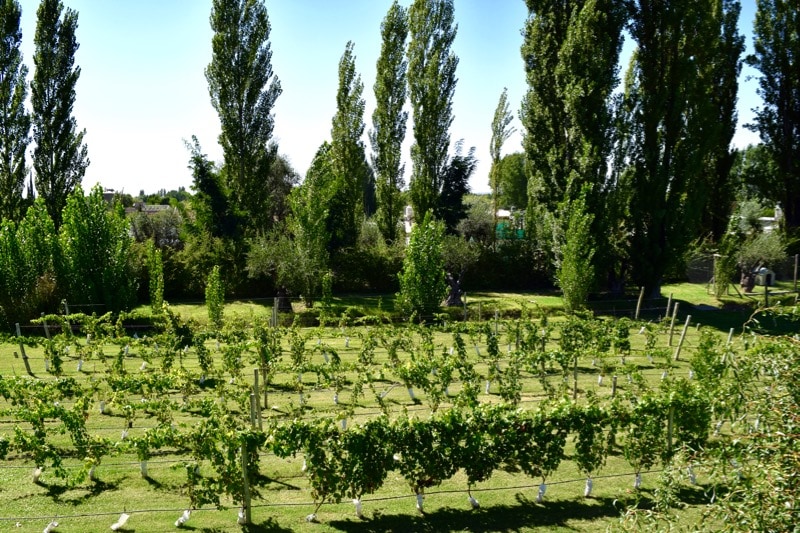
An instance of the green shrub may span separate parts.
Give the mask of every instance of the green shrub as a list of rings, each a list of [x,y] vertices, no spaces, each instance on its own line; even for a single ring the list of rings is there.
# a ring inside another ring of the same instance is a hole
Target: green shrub
[[[162,307],[164,296],[164,278],[162,256],[161,250],[157,248],[152,240],[148,241],[147,256],[149,280],[149,287],[150,303],[154,314],[160,312]]]
[[[207,280],[205,295],[207,309],[210,322],[218,329],[221,329],[223,325],[224,301],[224,287],[221,278],[219,265],[215,265],[212,269]]]
[[[592,261],[595,251],[593,247],[591,232],[592,215],[587,213],[584,198],[583,197],[571,202],[566,210],[567,222],[557,273],[557,282],[563,293],[564,306],[567,313],[572,313],[584,307],[588,299],[589,293],[594,283],[594,268]]]
[[[402,270],[399,276],[400,290],[397,302],[403,312],[410,314],[415,313],[422,318],[429,317],[438,311],[447,291],[442,250],[444,227],[442,223],[431,219],[430,215],[426,214],[422,222],[417,224],[412,231],[409,244],[407,248]]]
[[[129,226],[120,204],[115,204],[110,210],[103,196],[102,188],[97,184],[86,197],[79,185],[68,198],[63,213],[63,223],[59,232],[63,262],[63,277],[70,302],[85,304],[103,304],[106,310],[115,312],[129,308],[135,302],[136,282],[133,276],[130,259],[133,240],[129,233]]]

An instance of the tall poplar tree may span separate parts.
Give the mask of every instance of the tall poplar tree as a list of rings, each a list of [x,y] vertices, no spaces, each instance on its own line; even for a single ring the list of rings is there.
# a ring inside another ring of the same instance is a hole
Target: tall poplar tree
[[[274,125],[273,107],[281,91],[280,81],[273,74],[271,62],[272,53],[269,40],[270,28],[267,10],[262,0],[214,0],[210,18],[211,29],[215,32],[212,41],[212,59],[205,72],[212,104],[219,116],[221,124],[220,142],[224,156],[223,176],[235,208],[246,214],[253,229],[262,230],[271,226],[273,209],[271,195],[272,188],[282,188],[282,183],[270,183],[270,169],[278,151],[270,148]]]
[[[410,41],[408,51],[408,71],[409,95],[412,108],[414,143],[411,148],[412,172],[410,183],[411,202],[416,220],[422,220],[426,212],[436,210],[448,161],[450,138],[449,130],[453,120],[452,104],[456,83],[456,68],[459,60],[451,50],[457,30],[454,20],[453,0],[414,0],[409,9]]]
[[[777,174],[777,195],[784,211],[786,229],[794,230],[800,227],[800,12],[795,0],[758,0],[754,29],[754,54],[748,58],[748,63],[760,71],[758,93],[764,104],[756,113],[754,128],[760,135],[762,141],[774,161]]]
[[[559,52],[566,40],[572,13],[584,0],[569,0],[565,2],[550,2],[546,0],[526,0],[529,13],[523,32],[524,39],[521,51],[529,89],[523,99],[520,116],[524,128],[523,145],[531,172],[529,179],[529,207],[546,212],[553,212],[565,193],[568,172],[565,167],[567,156],[565,126],[568,122],[566,111],[556,75],[559,62]],[[534,230],[537,224],[528,223],[529,230]],[[527,214],[533,223],[533,209]],[[541,211],[535,216],[541,220]]]
[[[524,127],[523,144],[532,174],[529,185],[533,202],[552,212],[564,198],[575,199],[580,195],[584,184],[589,184],[595,192],[604,184],[612,119],[610,95],[618,82],[617,64],[622,40],[621,33],[624,17],[619,0],[571,0],[564,2],[550,2],[546,0],[527,0],[529,15],[525,28],[522,52],[529,89],[523,100],[520,116]]]
[[[397,226],[401,216],[402,208],[400,194],[404,184],[401,146],[406,133],[407,112],[403,110],[406,99],[407,64],[405,57],[408,32],[408,15],[406,10],[395,0],[381,24],[382,48],[377,64],[376,82],[374,88],[376,107],[372,116],[373,129],[369,133],[373,154],[372,165],[376,175],[377,210],[376,217],[378,226],[384,238],[388,241],[394,241],[397,236]]]
[[[370,176],[362,138],[365,126],[363,119],[365,104],[363,97],[363,83],[355,68],[354,44],[351,40],[346,46],[345,51],[339,62],[339,82],[337,94],[337,110],[332,120],[331,141],[330,153],[335,184],[329,212],[332,222],[331,246],[335,249],[355,244],[361,217],[364,213],[364,193]]]
[[[707,75],[717,59],[709,49],[718,40],[719,28],[714,19],[713,0],[676,0],[666,3],[639,0],[633,7],[630,31],[636,45],[625,86],[623,127],[628,137],[624,142],[627,147],[621,179],[630,191],[629,215],[630,251],[634,280],[650,296],[658,296],[665,272],[680,259],[687,245],[695,237],[705,199],[699,189],[703,184],[707,154],[718,144],[718,109],[708,96],[709,89]]]
[[[522,52],[529,89],[523,100],[520,116],[524,128],[523,145],[527,159],[529,196],[527,214],[529,235],[548,253],[560,271],[564,268],[563,262],[573,260],[577,255],[562,257],[562,250],[599,246],[605,234],[604,226],[611,223],[606,217],[607,169],[612,146],[613,108],[612,93],[618,82],[618,62],[622,39],[624,12],[620,0],[569,0],[561,3],[544,0],[526,0],[529,14],[524,30]],[[566,265],[566,271],[572,271],[590,264],[593,272],[604,259],[603,254],[589,254],[580,265]],[[579,221],[582,227],[589,223],[591,230],[580,233],[581,243],[568,242],[580,236],[568,229]],[[591,284],[594,279],[593,273],[579,277],[579,281]],[[577,290],[573,287],[573,294],[587,295],[591,285]],[[571,216],[576,208],[582,214]]]
[[[76,39],[78,20],[77,12],[69,8],[65,10],[60,0],[42,0],[37,11],[37,23],[34,41],[35,48],[34,59],[35,70],[31,86],[31,96],[34,149],[33,154],[33,166],[36,177],[36,188],[39,195],[43,199],[57,230],[61,226],[62,212],[71,193],[81,182],[89,163],[87,146],[83,142],[85,130],[77,131],[77,123],[72,114],[76,95],[75,88],[81,72],[80,67],[74,65],[74,57],[79,45]]]
[[[705,177],[693,190],[695,195],[706,200],[701,211],[701,234],[710,235],[714,242],[719,242],[726,235],[736,189],[731,178],[731,171],[737,155],[730,145],[738,125],[736,107],[738,91],[738,79],[741,69],[745,47],[744,38],[738,31],[738,23],[741,7],[739,0],[723,0],[713,3],[709,32],[709,39],[704,50],[710,59],[704,61],[705,69],[702,74],[705,86],[705,95],[712,107],[709,137],[714,141],[710,144],[704,161]]]
[[[510,126],[513,117],[510,110],[507,98],[507,88],[504,88],[502,92],[495,111],[491,127],[492,133],[490,144],[490,155],[492,159],[490,173],[490,185],[492,192],[493,223],[494,227],[493,240],[496,236],[497,218],[499,187],[500,165],[503,145],[508,138],[514,133],[515,129]]]
[[[30,138],[30,118],[25,109],[25,102],[27,95],[27,68],[23,63],[20,48],[22,37],[20,26],[21,9],[17,0],[0,0],[0,69],[0,219],[21,220],[24,214],[23,190],[27,171],[25,160],[25,154]]]
[[[520,152],[515,152],[503,156],[497,166],[498,207],[512,207],[524,210],[527,208],[528,197],[527,188],[528,178],[526,168],[527,165],[524,153]]]

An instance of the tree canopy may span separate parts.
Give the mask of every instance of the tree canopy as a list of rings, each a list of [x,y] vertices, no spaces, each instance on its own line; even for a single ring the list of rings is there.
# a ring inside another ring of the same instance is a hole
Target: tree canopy
[[[376,216],[379,229],[386,240],[392,242],[397,238],[397,228],[403,207],[400,200],[401,190],[404,185],[402,155],[401,146],[405,137],[408,113],[404,109],[407,91],[407,63],[405,59],[406,45],[408,33],[408,12],[395,0],[389,10],[381,25],[382,47],[376,67],[377,71],[374,89],[376,104],[372,117],[373,128],[369,134],[372,150],[372,165],[376,174],[377,211]]]

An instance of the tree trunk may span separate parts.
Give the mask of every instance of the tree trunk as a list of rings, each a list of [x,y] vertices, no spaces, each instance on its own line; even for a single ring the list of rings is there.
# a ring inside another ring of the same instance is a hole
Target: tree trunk
[[[449,307],[459,307],[463,306],[461,284],[462,275],[455,276],[450,273],[446,273],[446,280],[449,286],[449,292],[443,303],[444,306]]]
[[[741,276],[740,283],[742,288],[745,293],[752,293],[755,287],[755,276],[752,272],[747,272],[743,271]]]
[[[645,286],[644,299],[657,299],[661,297],[661,289],[662,281],[660,277],[657,281],[651,281],[650,283],[646,283]]]
[[[620,297],[624,296],[625,288],[625,281],[626,281],[624,273],[617,274],[616,270],[610,269],[608,273],[608,277],[607,286],[609,291],[613,296]]]
[[[279,312],[284,313],[292,313],[293,311],[290,300],[287,295],[287,292],[285,288],[282,287],[277,290],[276,303]]]

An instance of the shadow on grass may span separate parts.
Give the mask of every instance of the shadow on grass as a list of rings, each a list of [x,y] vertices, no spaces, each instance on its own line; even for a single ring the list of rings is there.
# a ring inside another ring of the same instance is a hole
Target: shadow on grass
[[[784,335],[796,333],[798,323],[790,318],[769,313],[756,313],[756,309],[752,306],[747,305],[737,306],[727,306],[721,309],[711,309],[692,307],[689,303],[681,302],[681,311],[678,315],[683,315],[683,321],[687,313],[692,315],[692,323],[714,328],[723,332],[727,332],[733,329],[735,335],[741,334],[743,326],[752,316],[754,320],[749,323],[749,328],[762,334],[775,335]],[[679,329],[676,323],[676,330]]]
[[[250,525],[242,530],[249,533],[281,533],[294,531],[290,528],[281,527],[274,518],[270,518],[262,523]]]
[[[740,302],[731,302],[726,300],[724,305],[720,308],[716,308],[709,305],[699,305],[695,302],[676,298],[672,300],[673,304],[678,304],[679,309],[675,324],[676,335],[679,334],[687,315],[692,315],[692,326],[698,324],[716,329],[722,332],[728,332],[732,327],[735,334],[741,333],[744,323],[748,321],[756,309],[755,297],[742,298]],[[763,333],[776,334],[785,334],[793,332],[796,328],[796,324],[786,319],[769,316],[760,320],[758,325]],[[629,306],[610,308],[601,300],[592,302],[591,308],[597,316],[627,316],[632,317],[635,311],[635,301]],[[652,310],[644,311],[639,315],[642,320],[657,320],[665,318],[659,312],[663,313],[666,309],[666,298],[661,298],[664,302],[664,308],[657,311]]]
[[[474,510],[446,508],[422,515],[379,515],[363,520],[341,520],[328,522],[329,527],[342,531],[351,532],[413,531],[420,532],[457,531],[517,531],[523,528],[548,527],[560,526],[567,527],[568,520],[584,520],[589,521],[619,516],[620,512],[611,498],[546,502],[538,504],[517,493],[515,497],[516,504],[493,506]]]
[[[691,313],[693,324],[698,323],[721,331],[726,332],[733,328],[735,334],[741,333],[742,327],[751,315],[754,309],[748,307],[728,309],[704,309],[694,308],[687,302],[681,302],[681,309],[684,321],[686,315]],[[676,322],[676,330],[680,330]],[[689,309],[688,313],[684,311]]]
[[[270,518],[267,520],[258,524],[253,524],[246,526],[241,526],[241,531],[248,533],[292,533],[293,529],[281,526],[274,518]],[[205,533],[227,533],[232,530],[228,528],[223,529],[217,528],[204,528],[194,527],[187,525],[183,525],[180,529],[188,531],[197,531]]]
[[[282,491],[287,490],[298,491],[302,489],[298,486],[277,478],[272,478],[259,473],[255,476],[254,485],[259,486],[261,490],[274,491]]]
[[[173,494],[178,493],[182,493],[185,487],[185,483],[178,482],[168,483],[164,483],[153,478],[149,474],[141,478],[154,490],[168,493]]]
[[[86,485],[82,485],[75,487],[59,484],[51,484],[39,482],[37,484],[43,487],[47,490],[47,494],[53,501],[67,504],[74,506],[83,505],[91,499],[105,493],[118,490],[119,484],[115,482],[106,482],[99,480],[94,480]],[[77,492],[82,493],[79,495],[67,497],[61,497],[71,492]]]
[[[714,493],[715,489],[709,486],[697,485],[698,486],[686,487],[681,487],[677,492],[676,497],[683,503],[692,506],[708,505],[711,501],[712,496],[717,497],[721,494],[725,494],[726,490],[720,490],[719,493]]]
[[[693,486],[685,486],[678,488],[674,494],[675,499],[683,506],[689,506],[696,507],[709,505],[715,498],[728,493],[727,489],[720,487],[713,487],[709,485],[695,485]],[[631,494],[631,501],[617,502],[621,509],[627,506],[634,506],[641,510],[655,510],[656,506],[655,500],[656,496],[655,490],[651,488],[643,489],[637,494]]]

